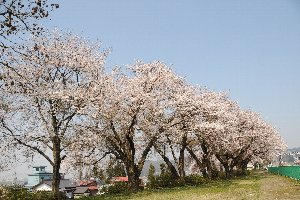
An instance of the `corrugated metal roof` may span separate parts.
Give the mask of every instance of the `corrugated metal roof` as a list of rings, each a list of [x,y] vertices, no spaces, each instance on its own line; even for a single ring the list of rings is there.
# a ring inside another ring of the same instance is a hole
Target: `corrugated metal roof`
[[[60,179],[60,183],[59,188],[62,189],[68,187],[76,187],[76,184],[67,179],[62,179],[61,181]],[[44,180],[44,181],[35,186],[34,187],[34,188],[42,184],[46,184],[52,187],[52,180]]]
[[[76,187],[76,190],[72,193],[77,194],[82,194],[90,192],[89,191],[89,187]]]

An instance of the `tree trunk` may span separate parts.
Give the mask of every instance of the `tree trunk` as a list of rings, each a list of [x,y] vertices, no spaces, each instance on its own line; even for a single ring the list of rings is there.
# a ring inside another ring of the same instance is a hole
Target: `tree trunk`
[[[203,164],[193,151],[190,147],[186,146],[188,147],[186,148],[190,154],[193,159],[194,159],[196,163],[204,178],[208,178],[208,175],[206,170],[204,166],[203,165]]]
[[[212,166],[209,155],[209,151],[205,142],[203,140],[201,143],[201,148],[203,152],[202,161],[202,162],[206,169],[203,170],[203,171],[205,175],[203,176],[206,176],[210,178],[212,178],[212,170],[213,172]]]
[[[179,177],[179,175],[175,167],[168,158],[168,157],[164,155],[165,156],[162,156],[163,159],[167,165],[170,171],[172,176],[174,179],[178,179]]]
[[[180,177],[183,178],[185,177],[185,171],[184,167],[185,163],[184,164],[185,155],[184,155],[187,144],[186,145],[187,139],[187,137],[185,136],[183,136],[181,144],[181,146],[179,154],[179,164],[178,169]]]
[[[126,171],[128,178],[128,186],[131,191],[138,191],[140,186],[140,181],[139,177],[141,172],[135,164],[131,162],[126,161],[123,163],[126,163]]]
[[[206,169],[205,172],[207,177],[212,178],[212,170],[213,172],[210,160],[207,154],[204,154],[202,160],[203,163]]]
[[[244,162],[243,160],[242,166],[242,170],[247,170],[247,165],[248,167],[249,160],[245,160]]]
[[[179,164],[178,168],[180,177],[183,178],[185,177],[184,162],[184,149],[182,152],[180,149]]]
[[[225,171],[226,177],[227,178],[233,177],[232,176],[232,171],[233,173],[232,169],[229,164],[229,159],[227,155],[224,156],[223,154],[223,156],[216,154],[215,155],[220,162],[223,166]]]
[[[168,167],[171,173],[172,178],[175,179],[179,179],[180,176],[179,175],[175,167],[169,159],[164,153],[165,152],[160,151],[159,149],[155,147],[156,150],[160,155]]]
[[[115,152],[115,156],[122,161],[125,166],[126,170],[126,173],[128,177],[128,185],[130,190],[135,191],[139,190],[140,186],[140,181],[139,177],[143,168],[146,159],[149,152],[157,139],[156,137],[151,138],[151,139],[143,151],[141,156],[139,160],[140,161],[136,163],[136,158],[135,151],[136,153],[135,145],[132,134],[134,132],[133,127],[135,123],[135,117],[134,117],[131,124],[127,135],[126,136],[126,143],[122,145],[121,144],[119,149]],[[114,146],[118,147],[118,144],[114,144]],[[112,126],[113,130],[115,130],[113,126],[113,123]],[[118,134],[114,131],[116,135]]]
[[[242,166],[241,167],[243,176],[244,175],[246,175],[247,168],[248,162],[242,162]]]
[[[58,136],[54,136],[52,141],[53,143],[53,174],[52,187],[52,191],[54,194],[56,199],[60,200],[59,190],[60,178],[60,166],[61,162],[60,151],[60,140]]]
[[[244,159],[246,160],[242,160],[240,164],[240,168],[242,173],[242,175],[246,175],[247,167],[247,166],[250,161],[250,159]]]
[[[51,115],[51,124],[53,128],[54,132],[54,136],[52,136],[51,141],[53,145],[52,153],[53,155],[53,171],[52,190],[53,194],[54,192],[55,198],[55,199],[60,200],[59,192],[60,176],[59,169],[60,171],[61,159],[60,155],[61,149],[61,141],[59,137],[59,130],[58,123],[54,107],[53,106],[53,101],[51,100],[49,100]]]
[[[226,178],[230,178],[231,176],[229,165],[227,163],[225,164],[224,162],[223,166],[225,170],[226,176]]]

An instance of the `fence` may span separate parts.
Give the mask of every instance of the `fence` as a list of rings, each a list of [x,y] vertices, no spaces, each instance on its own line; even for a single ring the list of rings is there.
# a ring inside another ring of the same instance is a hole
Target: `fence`
[[[300,166],[280,166],[278,167],[268,167],[268,172],[278,174],[284,176],[290,177],[294,179],[300,180]]]

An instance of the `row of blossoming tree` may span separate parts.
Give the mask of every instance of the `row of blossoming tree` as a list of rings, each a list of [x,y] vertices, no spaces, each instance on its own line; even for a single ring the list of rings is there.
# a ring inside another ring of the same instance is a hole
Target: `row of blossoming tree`
[[[105,162],[105,156],[112,155],[124,164],[131,189],[136,190],[139,186],[139,179],[146,159],[154,152],[164,160],[174,179],[183,179],[188,168],[196,169],[206,177],[213,177],[216,170],[224,169],[227,177],[231,177],[234,169],[245,170],[248,163],[268,161],[285,148],[285,144],[275,128],[261,118],[259,114],[249,110],[243,110],[224,93],[220,93],[188,84],[185,79],[179,76],[163,63],[158,61],[149,63],[137,62],[123,70],[116,67],[111,73],[104,69],[105,61],[109,52],[108,50],[100,51],[99,43],[91,43],[80,37],[69,34],[64,34],[54,31],[45,35],[32,37],[28,43],[16,46],[18,53],[8,50],[2,53],[1,58],[4,67],[0,69],[0,84],[1,90],[0,109],[1,165],[3,169],[12,162],[11,155],[17,150],[27,156],[38,154],[44,157],[53,167],[53,190],[58,194],[60,178],[59,174],[62,163],[74,167],[84,164],[93,165]]]

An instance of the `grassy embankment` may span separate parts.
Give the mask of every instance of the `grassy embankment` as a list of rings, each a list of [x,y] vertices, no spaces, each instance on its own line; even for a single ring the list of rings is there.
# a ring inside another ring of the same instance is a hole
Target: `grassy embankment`
[[[154,190],[151,191],[147,190],[133,194],[127,195],[104,195],[96,197],[83,198],[90,200],[117,200],[121,199],[140,200],[186,200],[184,199],[194,200],[221,199],[240,200],[244,199],[255,200],[259,199],[264,200],[272,200],[277,199],[284,200],[295,199],[300,200],[300,181],[296,181],[288,178],[266,173],[256,173],[244,178],[239,178],[231,180],[224,180],[212,181],[199,187],[185,187],[168,189]]]

